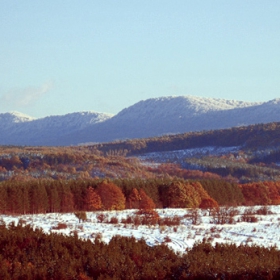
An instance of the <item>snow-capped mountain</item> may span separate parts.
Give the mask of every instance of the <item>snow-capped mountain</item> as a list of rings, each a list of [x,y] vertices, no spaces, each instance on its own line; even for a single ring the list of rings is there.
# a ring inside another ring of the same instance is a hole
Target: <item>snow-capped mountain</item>
[[[29,145],[67,145],[92,142],[100,142],[111,141],[120,139],[150,137],[157,136],[165,134],[226,128],[236,126],[280,121],[280,99],[276,99],[266,102],[247,102],[212,98],[208,98],[189,96],[179,96],[175,97],[168,97],[154,98],[139,102],[121,111],[116,115],[88,112],[73,113],[62,116],[52,116],[40,119],[33,119],[30,117],[13,113],[0,114],[0,127],[2,132],[0,135],[0,144]]]
[[[35,119],[27,115],[25,115],[19,112],[13,111],[15,112],[5,113],[0,114],[0,127],[2,128],[10,126],[8,125],[12,125],[15,123],[19,123],[26,122],[34,120]]]
[[[68,135],[67,138],[61,139],[63,142],[70,138],[74,143],[91,142],[102,142],[130,138],[137,138],[159,136],[159,135],[180,133],[192,131],[209,130],[262,122],[255,113],[252,122],[246,122],[251,112],[247,112],[247,117],[243,113],[244,110],[257,107],[264,103],[248,102],[220,99],[185,96],[178,97],[170,97],[154,98],[139,102],[129,107],[124,109],[116,115],[105,122],[100,123],[89,129],[81,130],[79,135]],[[280,114],[278,114],[278,119],[280,122]],[[93,132],[98,130],[98,135]]]
[[[58,116],[50,116],[37,119],[29,117],[19,113],[10,113],[0,114],[0,126],[1,130],[0,139],[0,144],[27,145],[51,145],[59,138],[69,133],[74,133],[80,130],[91,126],[99,122],[103,122],[113,116],[112,114],[99,113],[93,112],[79,112]]]

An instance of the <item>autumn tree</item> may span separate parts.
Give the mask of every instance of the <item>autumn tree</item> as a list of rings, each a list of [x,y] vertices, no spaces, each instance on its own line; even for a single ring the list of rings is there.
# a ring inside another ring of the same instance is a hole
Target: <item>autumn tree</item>
[[[103,207],[106,210],[121,210],[125,209],[125,197],[120,188],[111,182],[107,181],[104,181],[98,185],[96,191],[99,196],[100,196]]]
[[[151,210],[155,208],[155,204],[153,200],[147,195],[143,189],[140,189],[139,193],[140,199],[139,208],[145,210]]]
[[[210,215],[213,208],[218,208],[219,206],[217,202],[212,198],[204,198],[203,200],[202,198],[201,204],[200,202],[199,208],[207,210],[209,212],[209,216]]]
[[[240,185],[243,195],[245,199],[245,203],[248,205],[267,205],[271,204],[271,200],[269,196],[269,192],[268,188],[264,183],[260,182],[255,182],[253,183],[249,183]]]
[[[218,207],[218,204],[214,199],[210,198],[204,198],[203,200],[202,198],[201,204],[200,202],[199,208],[204,209]]]
[[[263,182],[263,184],[267,187],[269,195],[270,201],[271,199],[271,204],[276,205],[280,204],[280,183],[278,182],[273,182],[269,181],[271,182]]]
[[[86,196],[85,200],[86,208],[87,211],[91,211],[98,210],[102,208],[102,204],[100,196],[99,196],[93,188],[93,187],[90,186],[87,190]]]
[[[173,208],[189,208],[198,207],[202,201],[202,200],[206,198],[210,198],[206,191],[204,190],[199,182],[189,182],[177,181],[175,182],[174,182],[170,185],[166,194],[165,202],[165,206]]]
[[[137,189],[135,188],[133,188],[130,193],[128,199],[128,208],[131,209],[138,209],[139,207],[139,205],[141,198]]]

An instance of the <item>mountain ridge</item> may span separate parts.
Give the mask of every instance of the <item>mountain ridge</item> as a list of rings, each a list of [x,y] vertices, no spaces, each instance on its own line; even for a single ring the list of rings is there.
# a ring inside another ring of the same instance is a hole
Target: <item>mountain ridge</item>
[[[152,98],[140,101],[122,110],[117,115],[92,112],[79,112],[58,116],[49,116],[44,118],[36,119],[20,113],[11,113],[9,120],[9,113],[0,114],[0,127],[3,133],[0,136],[0,144],[5,145],[44,145],[48,146],[73,145],[90,142],[108,142],[117,140],[150,137],[168,134],[173,134],[196,131],[227,128],[231,127],[261,123],[280,121],[280,99],[278,98],[264,102],[249,102],[214,98],[210,98],[191,96],[170,96],[166,97]]]

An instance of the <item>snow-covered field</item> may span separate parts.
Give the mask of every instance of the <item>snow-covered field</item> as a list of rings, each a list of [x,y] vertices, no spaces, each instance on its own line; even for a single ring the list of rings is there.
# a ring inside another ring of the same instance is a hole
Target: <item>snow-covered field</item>
[[[153,246],[164,243],[178,253],[184,252],[186,249],[191,248],[196,241],[201,241],[205,239],[213,244],[220,243],[253,244],[264,246],[264,247],[275,246],[280,249],[280,206],[272,206],[268,207],[271,213],[267,215],[261,215],[253,214],[257,218],[257,222],[250,223],[246,222],[240,222],[243,212],[249,210],[254,212],[262,207],[240,207],[236,208],[239,213],[235,215],[233,224],[214,224],[212,216],[209,216],[207,211],[201,210],[197,210],[201,220],[200,224],[194,225],[191,216],[191,210],[185,209],[160,209],[156,210],[161,218],[172,217],[176,216],[180,217],[180,224],[175,226],[157,225],[153,226],[129,224],[120,222],[125,218],[135,216],[136,210],[93,212],[87,212],[87,221],[79,223],[77,218],[73,213],[63,214],[49,214],[27,215],[16,216],[4,215],[0,216],[0,219],[7,225],[14,221],[16,225],[20,219],[23,224],[29,224],[36,228],[42,228],[45,233],[56,232],[67,235],[72,234],[76,232],[80,238],[94,240],[97,235],[105,242],[109,242],[112,237],[116,235],[127,236],[133,236],[137,239],[144,238],[148,245]],[[113,224],[108,222],[113,217],[118,218],[118,224]],[[100,214],[105,215],[105,221],[100,222]],[[60,223],[64,229],[55,229]]]

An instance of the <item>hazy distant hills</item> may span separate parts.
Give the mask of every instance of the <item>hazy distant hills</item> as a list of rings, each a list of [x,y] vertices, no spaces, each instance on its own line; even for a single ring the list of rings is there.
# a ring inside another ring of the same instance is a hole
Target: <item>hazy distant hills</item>
[[[0,114],[0,127],[1,131],[0,136],[0,144],[23,145],[63,145],[63,143],[56,141],[68,133],[79,133],[80,130],[87,128],[99,122],[103,122],[113,116],[109,114],[90,112],[84,112],[72,113],[60,116],[49,116],[44,118],[36,119],[27,116],[17,112]]]
[[[0,144],[25,145],[74,145],[79,143],[96,142],[106,142],[115,140],[156,136],[166,134],[172,134],[196,131],[218,129],[244,125],[273,122],[280,121],[280,99],[276,99],[266,102],[247,102],[219,99],[188,96],[181,96],[177,97],[166,97],[150,99],[139,102],[129,107],[124,109],[116,115],[91,112],[82,112],[69,114],[61,116],[51,116],[39,119],[32,118],[19,113],[10,113],[0,114]]]

